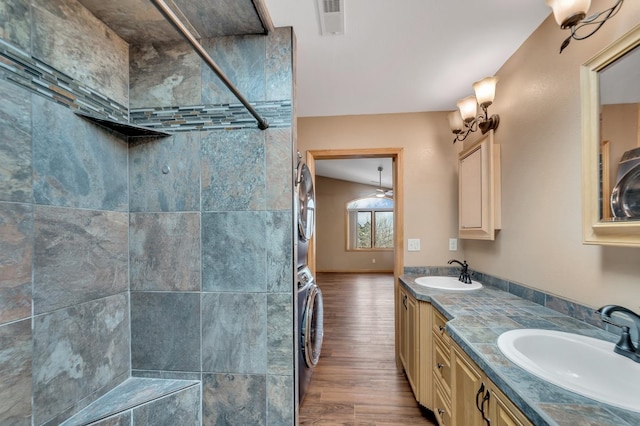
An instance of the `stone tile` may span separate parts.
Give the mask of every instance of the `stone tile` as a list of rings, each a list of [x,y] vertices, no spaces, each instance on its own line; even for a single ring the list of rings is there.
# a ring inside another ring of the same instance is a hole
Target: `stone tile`
[[[540,404],[540,406],[547,414],[561,425],[599,426],[622,426],[631,425],[634,423],[627,423],[615,416],[608,410],[600,405],[596,405],[588,407],[583,405],[559,404]]]
[[[182,106],[201,105],[201,67],[206,66],[190,45],[183,41],[167,43],[153,43],[130,46],[130,108]]]
[[[133,409],[133,423],[137,426],[201,426],[200,393],[200,386],[193,386],[186,389]]]
[[[292,210],[294,186],[293,168],[292,137],[290,128],[270,128],[265,131],[266,137],[266,210]]]
[[[265,140],[264,131],[253,130],[214,131],[207,134],[202,141],[202,211],[220,211],[265,210],[266,201],[265,160]]]
[[[0,201],[27,202],[32,202],[32,160],[31,137],[31,95],[25,90],[0,78],[0,96],[3,100],[0,104]],[[0,10],[8,5],[1,3]],[[2,13],[0,13],[0,26],[2,19]]]
[[[128,105],[128,88],[129,72],[128,66],[129,52],[127,43],[79,3],[62,0],[34,0],[31,8],[33,21],[32,50],[35,57],[94,89],[126,106]]]
[[[256,294],[204,293],[202,297],[202,371],[209,372],[224,372],[253,374],[265,374],[267,366],[267,326],[267,305],[266,294]]]
[[[202,291],[255,292],[266,292],[266,278],[267,240],[265,212],[229,212],[225,213],[202,213]]]
[[[0,424],[7,425],[22,425],[27,426],[31,425],[32,363],[32,344],[31,319],[0,326],[0,372],[2,372],[2,380],[0,380]]]
[[[130,282],[131,290],[182,291],[199,291],[201,270],[200,263],[200,213],[130,213],[129,239],[130,261]]]
[[[292,294],[294,287],[292,276],[293,266],[293,244],[292,240],[293,230],[293,216],[290,210],[281,212],[267,212],[266,215],[267,224],[266,228],[267,256],[267,291],[272,292],[287,293]]]
[[[292,342],[294,338],[292,320],[293,316],[292,295],[290,294],[267,294],[267,371],[269,374],[292,375],[293,371],[294,355]]]
[[[198,371],[200,367],[200,295],[196,293],[171,293],[131,292],[131,305],[132,367],[138,369],[184,371]]]
[[[29,2],[26,0],[5,0],[0,3],[0,38],[13,44],[27,51],[30,51],[30,17]]]
[[[200,211],[200,190],[199,133],[187,132],[181,132],[167,138],[157,139],[146,139],[131,145],[129,165],[131,199],[129,208],[133,212],[157,212]]]
[[[71,209],[43,206],[36,206],[34,214],[35,229],[34,276],[33,292],[35,313],[41,313],[128,291],[128,213]]]
[[[293,99],[292,93],[293,87],[292,83],[293,79],[292,36],[292,27],[284,27],[278,28],[267,37],[266,48],[266,65],[265,69],[266,83],[266,100],[282,100]]]
[[[31,281],[32,273],[33,245],[33,221],[32,206],[24,204],[0,203],[0,324],[29,317],[32,311],[32,285]]]
[[[266,425],[266,378],[262,375],[207,374],[203,376],[203,424],[210,425],[230,425],[239,426],[250,425],[255,426]]]
[[[250,102],[265,100],[265,73],[266,37],[259,35],[249,35],[245,36],[232,36],[207,39],[202,41],[203,46],[222,71],[244,97]],[[238,104],[239,102],[235,96],[209,67],[202,66],[202,102],[206,104],[214,104],[227,103]]]
[[[111,414],[120,412],[133,407],[141,406],[152,401],[161,399],[167,396],[178,393],[186,389],[196,389],[199,398],[199,382],[179,380],[149,379],[147,378],[130,378],[108,392],[102,396],[92,404],[65,421],[59,426],[84,426],[93,422],[98,419],[105,418]],[[175,422],[177,426],[181,422]],[[165,411],[164,414],[170,414]]]
[[[97,422],[91,423],[91,426],[132,426],[132,414],[131,410],[118,414],[99,421]]]
[[[176,3],[189,21],[204,38],[214,37],[229,34],[260,34],[264,33],[264,28],[255,10],[255,6],[252,0],[234,0],[232,3],[227,0],[208,0],[209,7],[204,12],[197,2],[193,2],[188,0],[178,0]]]
[[[267,375],[267,426],[294,425],[294,412],[293,407],[295,406],[294,397],[294,389],[293,376],[287,376]]]
[[[55,416],[78,401],[108,386],[117,378],[130,370],[129,305],[126,294],[120,294],[35,317],[34,321],[33,377],[34,423],[41,424]]]
[[[34,198],[37,203],[58,206],[120,211],[128,212],[128,187],[127,172],[128,150],[126,144],[108,131],[77,116],[68,109],[38,96],[32,98],[33,106],[33,158]]]

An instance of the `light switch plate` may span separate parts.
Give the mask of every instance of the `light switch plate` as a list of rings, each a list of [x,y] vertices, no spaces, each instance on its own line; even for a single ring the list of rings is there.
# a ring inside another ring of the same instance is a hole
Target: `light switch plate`
[[[420,239],[408,239],[408,251],[420,251]]]
[[[450,238],[449,241],[449,251],[457,251],[458,240],[455,238]]]

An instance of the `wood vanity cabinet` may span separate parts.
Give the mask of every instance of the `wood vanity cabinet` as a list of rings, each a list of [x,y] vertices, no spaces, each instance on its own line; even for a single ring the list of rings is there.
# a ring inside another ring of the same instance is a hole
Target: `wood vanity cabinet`
[[[519,410],[498,388],[456,343],[452,341],[444,329],[446,319],[437,311],[433,309],[433,376],[434,404],[432,409],[440,426],[456,425],[461,426],[534,426]]]
[[[501,213],[500,146],[494,144],[492,130],[479,140],[463,150],[459,155],[458,173],[459,180],[458,184],[459,194],[459,239],[471,239],[494,240],[496,232],[501,228]]]
[[[416,399],[423,406],[430,407],[432,403],[431,372],[430,368],[431,362],[431,339],[430,335],[431,325],[431,312],[432,308],[430,303],[417,300],[404,288],[400,286],[399,297],[399,355],[401,363]]]
[[[434,399],[432,409],[437,419],[440,426],[446,426],[453,425],[452,418],[452,394],[451,389],[452,385],[451,364],[451,342],[449,337],[445,330],[446,319],[437,311],[433,309],[432,325],[432,355],[433,389]]]
[[[418,395],[418,379],[417,375],[418,367],[418,355],[419,335],[417,332],[419,328],[418,303],[407,291],[401,288],[400,293],[400,357],[405,373],[413,391],[414,395]]]

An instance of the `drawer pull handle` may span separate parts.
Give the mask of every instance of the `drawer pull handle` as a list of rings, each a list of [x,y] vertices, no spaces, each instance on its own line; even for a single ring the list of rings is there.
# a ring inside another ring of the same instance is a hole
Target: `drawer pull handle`
[[[441,363],[437,363],[437,367],[438,369],[442,369],[444,366],[445,365]]]
[[[485,404],[486,402],[487,404],[490,399],[490,393],[488,390],[483,398],[481,405],[481,409],[482,417],[485,422],[487,426],[491,426],[491,419],[486,416],[485,408]]]
[[[477,392],[476,397],[476,407],[482,414],[482,409],[480,403],[480,397],[483,393],[485,389],[485,387],[484,383],[481,383],[481,385]]]
[[[444,331],[444,327],[440,325],[439,324],[438,328],[440,332],[443,332]]]
[[[445,412],[445,410],[441,408],[438,408],[438,414],[442,416]]]

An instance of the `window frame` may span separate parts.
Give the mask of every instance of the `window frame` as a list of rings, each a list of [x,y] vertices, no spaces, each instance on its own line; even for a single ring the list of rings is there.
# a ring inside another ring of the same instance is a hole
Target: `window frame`
[[[345,224],[346,228],[345,237],[345,250],[349,252],[387,252],[395,250],[395,206],[375,208],[376,207],[349,208],[349,205],[358,201],[376,197],[369,196],[352,200],[346,203],[345,208]],[[390,212],[392,216],[391,230],[393,233],[391,240],[393,246],[386,248],[378,248],[375,243],[376,229],[376,212]],[[353,247],[352,240],[357,247],[357,235],[351,235],[353,232],[357,232],[357,228],[352,225],[357,222],[357,215],[361,212],[367,212],[371,214],[372,221],[371,226],[371,248],[363,248]],[[393,199],[385,196],[384,199],[389,200],[393,203],[395,203]],[[352,213],[355,218],[352,219]]]

